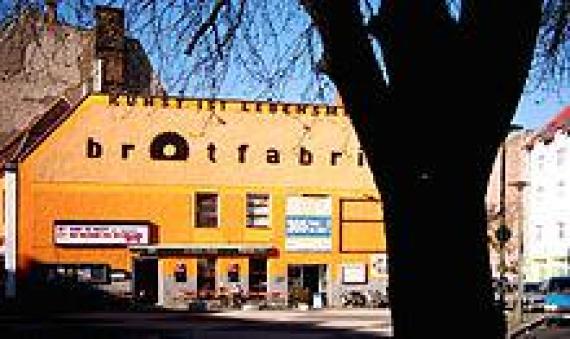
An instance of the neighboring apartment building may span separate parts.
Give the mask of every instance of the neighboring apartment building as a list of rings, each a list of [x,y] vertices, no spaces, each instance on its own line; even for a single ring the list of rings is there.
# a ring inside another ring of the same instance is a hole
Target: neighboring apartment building
[[[512,236],[505,246],[505,253],[506,275],[512,282],[517,272],[517,265],[519,254],[518,244],[519,228],[523,224],[525,209],[523,198],[524,190],[519,190],[513,183],[526,181],[526,169],[528,161],[528,155],[525,146],[532,132],[526,131],[515,131],[510,133],[506,139],[505,156],[506,160],[505,175],[505,211],[506,225],[510,228]],[[501,219],[500,215],[501,197],[501,175],[503,144],[497,154],[487,188],[486,203],[489,228],[488,233],[490,248],[490,259],[493,277],[499,277],[499,265],[500,261],[499,246],[495,236],[495,230],[499,227]]]
[[[351,123],[342,106],[333,106],[228,100],[126,97],[91,95],[74,108],[62,100],[31,128],[33,137],[4,157],[6,256],[7,269],[23,280],[32,275],[50,282],[64,277],[98,285],[116,292],[120,289],[166,306],[187,305],[191,298],[218,298],[239,285],[252,298],[286,301],[295,298],[294,289],[310,297],[319,292],[327,305],[340,305],[342,293],[354,290],[386,291],[387,280],[385,230],[380,197]],[[15,292],[13,276],[8,285],[9,296]],[[120,272],[123,278],[114,279]]]
[[[25,128],[36,118],[47,110],[59,97],[64,96],[72,105],[76,103],[87,93],[116,91],[138,95],[156,95],[159,89],[158,81],[153,73],[151,65],[140,42],[125,35],[123,10],[98,5],[95,10],[95,29],[86,29],[66,24],[58,18],[56,1],[48,0],[44,12],[36,8],[29,8],[0,31],[0,145],[3,145]]]
[[[525,232],[525,273],[527,281],[539,281],[554,275],[570,275],[570,105],[554,118],[534,136],[528,146],[530,154],[530,186],[527,190],[528,217]]]
[[[66,24],[58,17],[56,0],[48,0],[44,11],[34,8],[25,9],[20,15],[1,29],[0,34],[0,148],[17,148],[22,143],[23,131],[33,131],[29,128],[61,97],[65,97],[69,105],[73,106],[79,102],[82,97],[91,92],[115,92],[139,95],[157,95],[160,91],[160,86],[147,56],[139,41],[125,36],[123,10],[98,5],[95,10],[95,29],[84,29]],[[0,253],[4,238],[0,235]],[[58,118],[50,115],[52,119]]]

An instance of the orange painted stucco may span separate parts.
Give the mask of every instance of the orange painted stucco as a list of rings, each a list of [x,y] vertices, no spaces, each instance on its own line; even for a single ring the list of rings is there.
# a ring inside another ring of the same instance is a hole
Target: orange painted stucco
[[[303,114],[293,104],[285,114],[282,105],[277,105],[277,112],[271,113],[269,103],[262,103],[260,112],[255,112],[253,102],[246,105],[252,111],[243,111],[241,102],[214,103],[211,110],[198,108],[199,100],[183,100],[180,109],[172,98],[164,108],[162,102],[156,98],[153,106],[144,106],[141,98],[132,106],[127,105],[124,98],[120,98],[119,105],[110,104],[108,96],[96,95],[89,97],[18,166],[18,268],[25,273],[31,263],[79,262],[103,262],[111,264],[113,268],[130,269],[132,255],[127,248],[72,248],[55,246],[53,239],[54,220],[148,220],[157,230],[157,244],[229,244],[268,244],[278,249],[279,256],[270,260],[268,275],[283,275],[289,263],[369,263],[370,252],[385,251],[384,225],[379,204],[357,206],[342,212],[349,218],[379,220],[360,229],[348,228],[342,232],[346,246],[364,253],[339,253],[340,231],[340,199],[379,198],[369,167],[357,165],[360,149],[352,126],[340,107],[338,115],[327,115],[325,106],[312,107]],[[332,198],[332,251],[323,253],[304,253],[288,252],[284,249],[286,198],[303,194],[326,194]],[[191,151],[186,161],[156,161],[149,157],[149,146],[154,136],[168,131],[177,132],[187,140]],[[215,192],[219,194],[219,226],[211,229],[196,228],[194,224],[194,201],[196,192]],[[265,229],[253,229],[245,227],[246,193],[270,193],[270,226]],[[174,265],[181,260],[188,262],[188,273],[196,272],[196,258],[165,258],[162,262],[164,272],[172,272]],[[220,258],[218,265],[222,273],[229,262],[239,262],[241,271],[247,271],[247,260],[240,258]],[[96,159],[87,157],[88,138],[102,146],[102,155]],[[298,160],[300,147],[310,150],[314,156],[312,165],[302,166]],[[279,150],[280,164],[269,164],[266,160],[268,149]],[[244,164],[239,162],[237,148],[243,144],[249,144]],[[209,159],[207,147],[210,142],[216,145],[216,163]],[[122,144],[135,145],[125,160],[122,156]],[[335,166],[330,165],[332,151],[342,153]],[[339,272],[334,268],[331,272],[333,280]]]

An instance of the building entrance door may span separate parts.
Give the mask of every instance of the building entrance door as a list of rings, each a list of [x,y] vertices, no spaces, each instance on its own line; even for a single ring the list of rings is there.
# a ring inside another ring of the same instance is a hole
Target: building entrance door
[[[215,297],[216,283],[216,257],[207,257],[205,258],[199,258],[197,264],[197,286],[198,294],[199,298],[206,299],[211,299]]]
[[[257,257],[249,258],[249,292],[250,298],[255,299],[262,299],[266,298],[267,290],[267,258],[263,257],[259,258]]]
[[[135,258],[134,261],[133,273],[134,295],[137,300],[145,303],[154,304],[158,302],[158,259],[155,257],[142,257],[140,258]]]
[[[313,297],[315,293],[321,293],[322,297],[322,302],[324,305],[326,298],[326,265],[320,264],[302,264],[298,265],[288,265],[288,286],[290,297],[291,299],[291,293],[296,289],[301,289],[307,303],[311,306],[313,306]]]

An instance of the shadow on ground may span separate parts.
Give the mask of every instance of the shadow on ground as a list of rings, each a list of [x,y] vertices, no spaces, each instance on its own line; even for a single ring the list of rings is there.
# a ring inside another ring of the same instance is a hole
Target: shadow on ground
[[[235,318],[221,318],[209,313],[194,313],[182,311],[170,311],[135,302],[126,298],[119,298],[88,284],[83,284],[71,281],[62,280],[51,283],[19,283],[19,298],[14,301],[2,303],[0,309],[0,338],[70,338],[89,339],[100,338],[181,339],[228,339],[233,338],[258,339],[352,338],[370,339],[381,336],[346,328],[328,328],[319,326],[319,322],[309,323],[298,321],[281,322],[277,319],[264,321]]]
[[[289,322],[285,324],[275,321],[257,321],[237,319],[230,320],[214,318],[210,315],[176,314],[171,313],[158,316],[149,317],[150,313],[132,313],[128,318],[123,315],[110,315],[95,317],[76,317],[57,315],[46,315],[41,318],[22,318],[9,320],[5,319],[0,322],[0,329],[3,338],[78,338],[85,339],[106,338],[177,339],[181,338],[196,339],[226,339],[231,338],[270,339],[341,338],[360,338],[364,339],[381,338],[380,336],[348,329],[319,327],[313,324],[297,322]]]
[[[127,311],[153,309],[143,303],[135,303],[129,298],[122,298],[100,289],[95,285],[74,281],[71,279],[60,279],[52,282],[24,281],[18,282],[17,299],[3,300],[0,309],[0,314],[12,314],[27,315],[57,313],[97,311]]]

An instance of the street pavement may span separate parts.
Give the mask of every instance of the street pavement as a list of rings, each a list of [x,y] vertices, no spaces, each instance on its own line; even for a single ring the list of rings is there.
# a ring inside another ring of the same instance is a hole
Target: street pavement
[[[541,317],[542,317],[543,313],[539,312],[524,312],[523,315],[523,324],[527,324],[533,322]],[[509,331],[510,330],[511,331],[518,327],[522,325],[522,324],[515,323],[514,315],[512,310],[510,310],[506,312],[506,317]]]
[[[519,337],[522,339],[566,339],[570,338],[570,328],[551,328],[549,329],[545,328],[541,328],[536,330],[529,334]]]
[[[564,318],[556,318],[556,320],[552,321],[545,320],[545,318],[541,316],[536,326],[518,336],[510,338],[529,339],[566,339],[570,338],[570,318],[562,319]]]
[[[109,339],[113,338],[162,339],[229,339],[233,338],[248,339],[319,339],[354,338],[359,339],[388,338],[392,334],[389,309],[351,309],[347,310],[276,311],[241,311],[199,314],[184,312],[111,313],[87,313],[32,316],[20,315],[16,316],[4,315],[0,316],[0,338],[50,338]]]
[[[324,309],[307,311],[291,310],[265,310],[231,311],[204,313],[152,311],[146,312],[84,312],[72,313],[6,314],[0,315],[0,338],[6,339],[19,338],[104,339],[120,338],[125,339],[227,339],[235,338],[244,339],[329,339],[344,338],[366,339],[387,338],[392,337],[392,330],[389,309]],[[560,326],[540,326],[529,333],[517,337],[527,339],[555,339],[570,338],[570,327],[560,324]],[[528,320],[532,317],[541,317],[540,313],[525,314]]]

